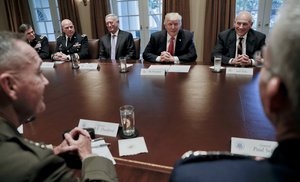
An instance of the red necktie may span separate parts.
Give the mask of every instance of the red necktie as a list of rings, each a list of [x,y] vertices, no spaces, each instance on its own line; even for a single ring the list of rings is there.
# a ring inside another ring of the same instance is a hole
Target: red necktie
[[[170,42],[168,47],[168,51],[173,57],[174,53],[174,39],[176,38],[172,37],[171,36]]]

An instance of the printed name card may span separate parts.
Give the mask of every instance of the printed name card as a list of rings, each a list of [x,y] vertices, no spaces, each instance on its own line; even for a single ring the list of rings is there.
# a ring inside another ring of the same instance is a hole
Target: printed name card
[[[148,69],[142,68],[141,71],[141,75],[156,75],[165,76],[165,70],[163,69]]]
[[[82,119],[80,119],[78,126],[80,128],[93,128],[95,130],[95,134],[107,136],[116,137],[118,130],[119,125],[118,123],[114,123],[98,121]]]
[[[226,74],[233,74],[248,75],[253,75],[253,68],[248,68],[232,67],[227,67],[226,70]]]
[[[54,68],[54,62],[42,62],[41,67],[42,69],[47,68],[45,69]]]
[[[80,69],[89,70],[97,70],[97,69],[99,65],[98,63],[80,63],[79,66]]]
[[[246,155],[260,157],[265,157],[267,158],[271,156],[274,149],[277,147],[278,143],[273,141],[260,140],[232,137],[231,140],[231,153],[236,154]]]

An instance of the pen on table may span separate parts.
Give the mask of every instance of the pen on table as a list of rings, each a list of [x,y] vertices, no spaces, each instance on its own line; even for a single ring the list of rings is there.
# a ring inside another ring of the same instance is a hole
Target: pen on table
[[[99,138],[92,139],[91,141],[93,142],[101,140],[105,140],[104,139],[103,137],[99,137]]]
[[[101,147],[108,146],[111,144],[109,143],[104,143],[102,144],[101,144],[93,146],[91,147],[94,148]]]

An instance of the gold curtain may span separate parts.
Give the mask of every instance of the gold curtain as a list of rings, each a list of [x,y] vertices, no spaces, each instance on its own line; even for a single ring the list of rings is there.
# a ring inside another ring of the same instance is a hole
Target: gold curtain
[[[175,12],[179,13],[182,17],[182,28],[185,29],[190,30],[190,9],[189,4],[190,6],[189,0],[163,0],[163,6],[162,4],[163,9],[162,16],[162,26],[164,30],[163,20],[164,22],[164,17],[167,13],[171,12]]]
[[[214,47],[216,43],[218,33],[225,30],[230,28],[233,27],[233,24],[235,16],[235,12],[236,0],[211,0],[213,1],[208,0],[206,3],[205,23],[204,34],[204,45],[203,59],[204,57],[203,63],[206,64],[211,64],[211,52]]]
[[[109,4],[108,0],[90,0],[90,9],[91,19],[92,27],[91,25],[92,31],[92,38],[96,38],[97,39],[104,35],[106,32],[105,17],[109,12]],[[102,11],[99,11],[100,10]]]
[[[8,22],[9,30],[14,32],[18,32],[19,26],[23,23],[27,23],[32,25],[32,19],[28,2],[27,0],[5,0],[5,7],[8,19]]]
[[[73,23],[75,29],[77,33],[82,33],[81,25],[80,20],[78,8],[76,2],[76,0],[58,0],[58,4],[60,15],[61,20],[68,19],[70,19]]]

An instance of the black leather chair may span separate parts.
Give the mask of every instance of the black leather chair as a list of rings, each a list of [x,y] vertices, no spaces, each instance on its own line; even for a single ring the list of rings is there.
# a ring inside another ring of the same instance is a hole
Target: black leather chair
[[[88,40],[89,48],[89,52],[88,50],[89,58],[90,59],[98,59],[99,57],[99,39],[90,39]]]
[[[134,42],[136,51],[136,59],[139,59],[140,57],[140,39],[138,38],[134,38]]]

